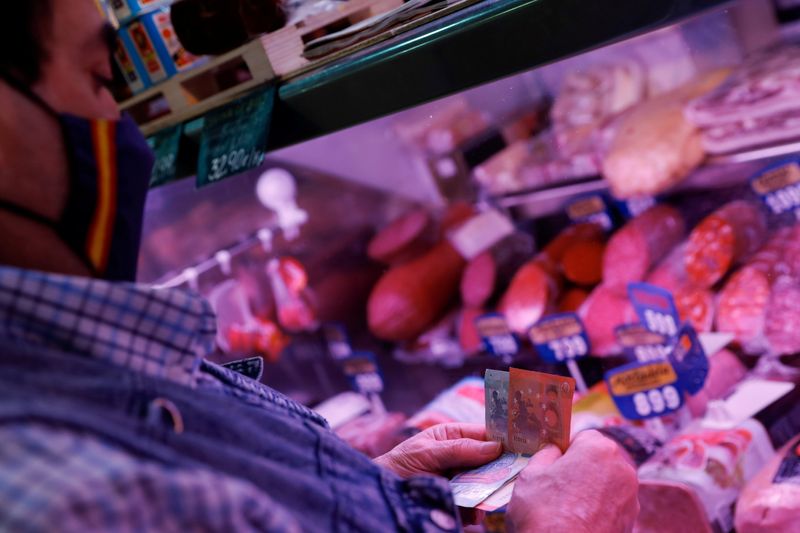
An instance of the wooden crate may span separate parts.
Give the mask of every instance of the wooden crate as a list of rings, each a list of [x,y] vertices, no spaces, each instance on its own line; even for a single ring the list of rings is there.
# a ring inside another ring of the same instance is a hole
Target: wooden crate
[[[121,108],[129,113],[140,126],[144,134],[148,135],[158,130],[193,118],[233,100],[245,92],[275,78],[275,74],[260,41],[255,40],[242,47],[217,57],[200,67],[174,77],[122,103]]]
[[[403,0],[351,0],[340,5],[336,10],[319,14],[261,37],[261,41],[271,64],[276,74],[281,77],[285,77],[296,71],[308,66],[312,63],[303,57],[304,46],[312,40],[346,29],[354,24],[389,11],[403,4]]]

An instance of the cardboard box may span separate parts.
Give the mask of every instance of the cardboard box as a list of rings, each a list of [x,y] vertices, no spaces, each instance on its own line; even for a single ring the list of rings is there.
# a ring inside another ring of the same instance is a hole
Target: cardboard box
[[[134,17],[151,9],[171,3],[171,0],[107,0],[110,7],[120,22],[126,22]]]
[[[118,46],[114,54],[115,60],[128,86],[133,94],[139,93],[151,86],[150,79],[133,42],[126,31],[120,31],[118,38]]]

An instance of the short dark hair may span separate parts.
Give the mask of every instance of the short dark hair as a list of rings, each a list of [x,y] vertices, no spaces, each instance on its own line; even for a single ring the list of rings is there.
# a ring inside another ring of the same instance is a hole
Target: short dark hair
[[[46,38],[50,35],[51,11],[51,0],[17,0],[10,2],[5,2],[3,8],[3,14],[0,18],[0,74],[10,75],[28,84],[37,82],[41,74],[41,66],[48,56],[48,51],[44,43]]]

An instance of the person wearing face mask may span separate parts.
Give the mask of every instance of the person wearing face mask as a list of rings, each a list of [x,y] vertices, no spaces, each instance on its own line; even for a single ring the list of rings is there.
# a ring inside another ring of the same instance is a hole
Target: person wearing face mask
[[[338,440],[319,416],[266,386],[203,359],[213,350],[215,320],[207,302],[184,290],[157,290],[134,283],[144,207],[153,157],[131,118],[120,115],[106,86],[111,76],[109,60],[114,34],[101,17],[94,0],[27,0],[7,3],[0,24],[0,531],[455,531],[462,525],[443,473],[482,465],[500,455],[500,445],[486,441],[484,427],[454,423],[431,428],[372,461]],[[638,510],[636,472],[616,445],[593,431],[578,435],[565,455],[550,447],[537,454],[520,476],[509,510],[509,523],[516,531],[629,531]]]

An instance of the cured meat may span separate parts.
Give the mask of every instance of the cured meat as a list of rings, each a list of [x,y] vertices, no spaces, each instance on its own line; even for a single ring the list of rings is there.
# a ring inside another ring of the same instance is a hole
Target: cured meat
[[[710,287],[720,280],[734,265],[753,253],[762,245],[767,235],[766,219],[759,205],[747,201],[737,200],[724,205],[700,222],[690,234],[686,248],[685,259],[687,277],[690,282],[702,287]]]
[[[600,240],[591,239],[577,242],[568,248],[564,253],[561,261],[562,269],[565,278],[570,281],[580,285],[595,285],[602,280],[603,264],[603,257],[605,250],[605,246],[604,242]]]
[[[729,530],[733,519],[732,507],[742,488],[768,462],[774,451],[764,427],[752,418],[730,429],[715,429],[691,428],[670,441],[639,469],[640,480],[660,480],[684,483],[694,489],[703,505],[709,522],[714,523],[724,531]]]
[[[459,344],[466,355],[470,355],[479,352],[482,347],[482,342],[475,325],[475,320],[487,311],[477,308],[473,308],[465,307],[459,317],[458,326],[458,332]]]
[[[579,310],[579,315],[585,326],[591,345],[591,354],[599,356],[613,355],[619,351],[614,330],[619,325],[639,321],[625,291],[616,290],[605,285],[599,285],[591,294]]]
[[[720,331],[732,333],[748,352],[759,352],[766,348],[764,337],[765,320],[773,283],[783,274],[788,273],[790,269],[785,262],[784,252],[791,235],[792,229],[784,228],[775,233],[747,264],[734,273],[720,292],[717,307],[716,328]]]
[[[709,372],[704,386],[697,394],[687,397],[686,402],[693,417],[699,418],[705,415],[709,400],[716,400],[725,398],[734,387],[746,377],[748,371],[737,356],[731,352],[724,349],[709,357]]]
[[[566,77],[553,104],[551,118],[560,152],[564,155],[570,155],[584,149],[596,130],[605,120],[639,102],[646,96],[646,79],[644,70],[640,64],[634,61],[623,61],[616,64],[599,65],[573,72]]]
[[[510,329],[517,334],[524,335],[532,325],[536,323],[555,302],[555,298],[558,290],[558,282],[548,269],[546,263],[535,258],[521,267],[512,280],[506,292],[499,303],[499,310],[505,317]]]
[[[686,115],[694,124],[705,127],[728,123],[751,120],[798,108],[797,98],[800,93],[800,48],[793,46],[787,46],[780,49],[758,54],[750,58],[724,83],[714,90],[691,101],[686,107]]]
[[[800,282],[794,276],[782,275],[773,284],[765,318],[765,335],[768,346],[771,353],[780,355],[800,352]]]
[[[500,301],[499,310],[505,317],[511,330],[522,335],[548,311],[555,305],[562,282],[561,264],[567,251],[577,243],[589,240],[598,240],[602,238],[603,232],[599,226],[589,223],[583,223],[568,227],[546,245],[536,257],[526,263],[518,270]]]
[[[738,533],[792,533],[800,531],[800,437],[796,437],[784,446],[754,478],[743,489],[736,507],[735,520],[735,528]],[[794,471],[790,470],[792,465],[796,465]]]
[[[675,209],[666,205],[656,205],[629,222],[625,226],[612,236],[606,248],[603,263],[603,283],[617,289],[625,289],[628,283],[644,280],[651,267],[660,261],[683,238],[685,231],[685,222],[681,214]]]
[[[624,114],[615,126],[616,134],[610,145],[603,164],[603,173],[616,197],[627,198],[660,193],[683,179],[704,160],[705,155],[699,130],[683,116],[686,102],[711,90],[721,83],[727,75],[727,71],[717,71],[694,81],[674,91],[648,100],[636,106]]]
[[[795,139],[800,135],[800,108],[794,109],[759,118],[751,118],[738,122],[723,124],[702,130],[702,138],[703,146],[707,152],[714,154],[723,154]]]
[[[533,252],[533,240],[527,235],[516,231],[498,243],[489,250],[479,255],[469,262],[464,271],[461,281],[461,294],[463,302],[469,307],[481,307],[490,302],[493,298],[507,287],[512,277],[522,264],[531,259]]]
[[[377,261],[388,264],[395,264],[412,258],[421,254],[426,248],[430,247],[432,234],[432,221],[427,211],[423,209],[415,209],[396,219],[378,233],[370,242],[367,249],[368,256]]]
[[[440,318],[458,291],[460,278],[466,262],[447,241],[443,241],[425,254],[411,261],[392,268],[380,279],[373,289],[367,305],[368,322],[371,331],[379,338],[390,341],[401,341],[414,339]]]
[[[671,292],[681,321],[687,321],[699,332],[712,331],[714,314],[715,309],[713,293],[709,290],[692,285],[687,278],[684,258],[686,251],[686,245],[682,244],[674,248],[672,252],[653,270],[647,278],[647,282],[664,288]]]
[[[557,305],[559,312],[576,312],[586,300],[589,296],[589,292],[582,288],[571,288],[563,293]]]

